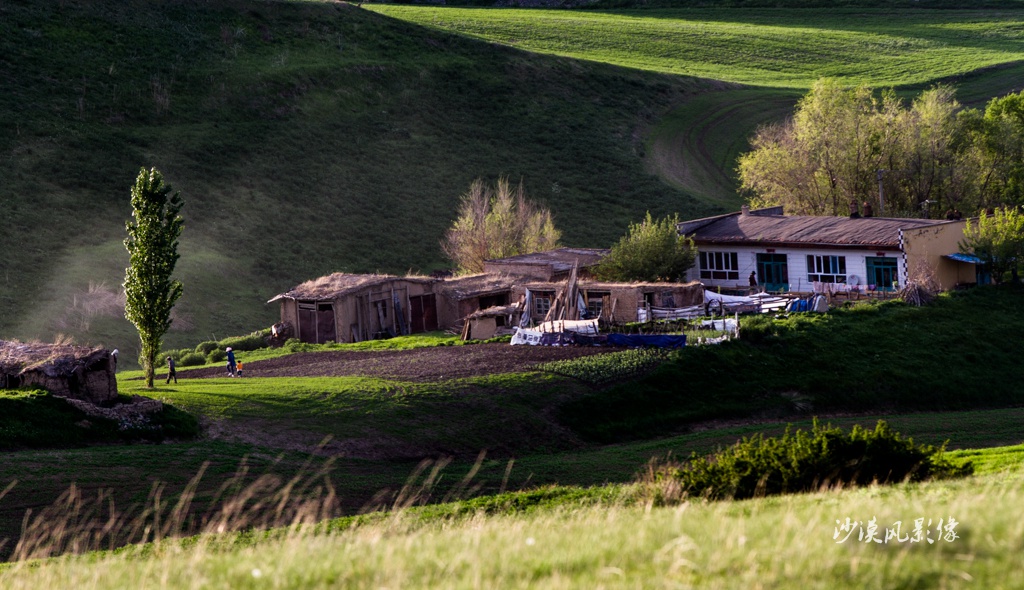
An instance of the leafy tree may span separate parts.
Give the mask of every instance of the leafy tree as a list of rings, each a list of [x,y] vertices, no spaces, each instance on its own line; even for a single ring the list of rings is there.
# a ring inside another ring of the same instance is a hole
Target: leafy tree
[[[834,78],[817,81],[809,93],[799,101],[795,114],[789,122],[760,130],[752,141],[754,150],[740,157],[739,172],[742,188],[754,194],[754,205],[784,205],[791,213],[817,215],[847,214],[850,202],[878,202],[875,175],[896,143],[895,128],[891,123],[898,110],[898,99],[890,92],[878,100],[866,85],[847,90]]]
[[[992,102],[984,116],[972,109],[963,110],[949,87],[941,86],[926,90],[907,107],[889,90],[876,97],[868,87],[844,88],[835,80],[819,80],[800,102],[791,120],[760,129],[752,140],[752,151],[741,156],[738,170],[742,188],[750,194],[752,206],[783,205],[790,213],[818,215],[844,215],[863,202],[870,203],[875,212],[889,216],[929,216],[955,210],[975,211],[989,203],[1005,202],[1004,194],[1017,195],[1014,182],[1008,161],[1021,161],[1019,155],[1024,129],[1024,112],[1011,97]],[[1020,165],[1020,178],[1024,180],[1024,164]]]
[[[1017,208],[998,208],[990,215],[981,215],[975,224],[968,220],[964,232],[965,238],[960,244],[961,252],[973,253],[990,265],[993,277],[998,282],[1008,271],[1015,283],[1018,279],[1019,267],[1024,258],[1024,215]]]
[[[695,258],[695,249],[691,240],[679,234],[677,228],[679,221],[678,215],[668,216],[655,221],[649,212],[641,223],[630,224],[628,232],[617,244],[612,247],[609,255],[603,259],[596,269],[596,275],[603,280],[620,281],[674,281],[681,280],[689,268],[693,266]]]
[[[182,283],[171,278],[179,256],[177,252],[178,242],[184,220],[178,215],[184,203],[178,191],[171,194],[171,187],[165,184],[159,170],[141,170],[131,190],[131,200],[134,220],[126,223],[128,237],[124,243],[130,255],[130,262],[126,272],[124,286],[126,297],[125,316],[138,330],[141,343],[140,359],[146,376],[147,387],[153,388],[156,359],[161,347],[162,338],[171,325],[171,311],[182,292]]]
[[[977,157],[985,173],[980,182],[988,189],[988,198],[983,202],[983,206],[992,206],[1000,204],[1009,204],[1024,205],[1024,92],[993,99],[988,103],[983,117],[973,119],[978,121],[976,137]]]
[[[554,226],[551,211],[527,200],[522,182],[513,189],[506,178],[500,178],[493,189],[479,179],[474,180],[468,192],[462,195],[457,218],[447,232],[441,245],[444,251],[457,266],[460,272],[465,274],[482,272],[485,260],[519,255],[557,248],[561,233]]]

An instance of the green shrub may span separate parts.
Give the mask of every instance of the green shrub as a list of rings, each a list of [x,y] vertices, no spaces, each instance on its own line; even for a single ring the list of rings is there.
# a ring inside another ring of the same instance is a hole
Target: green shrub
[[[811,431],[798,430],[793,434],[789,430],[780,438],[757,435],[747,438],[708,457],[692,456],[688,463],[681,465],[668,465],[652,471],[651,479],[656,488],[675,490],[679,496],[697,496],[712,499],[739,499],[786,493],[813,491],[828,487],[909,481],[966,476],[973,472],[972,464],[954,465],[944,455],[944,446],[915,445],[912,439],[902,437],[881,420],[872,431],[856,426],[847,434],[837,427],[822,426],[816,420]]]
[[[221,348],[213,349],[206,357],[208,363],[217,363],[225,361],[227,355],[225,350]]]
[[[320,345],[303,342],[296,338],[289,338],[282,347],[286,350],[293,353],[300,352],[308,352],[322,350],[322,345]]]
[[[212,352],[216,350],[220,347],[219,343],[215,341],[204,341],[197,345],[195,349],[195,352],[207,355]]]
[[[183,367],[194,366],[199,366],[207,363],[207,357],[200,353],[192,351],[189,351],[188,353],[181,356],[177,361],[178,365]]]
[[[248,335],[242,336],[225,338],[219,342],[219,348],[223,349],[229,347],[236,351],[251,351],[267,347],[268,345],[266,339],[271,334],[269,330],[257,331]]]
[[[770,337],[779,335],[779,326],[774,318],[765,314],[759,314],[742,318],[740,325],[741,338],[753,343],[759,343]]]

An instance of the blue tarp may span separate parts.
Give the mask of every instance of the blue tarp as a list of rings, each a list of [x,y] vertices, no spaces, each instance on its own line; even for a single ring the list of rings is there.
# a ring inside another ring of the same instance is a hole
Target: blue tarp
[[[611,346],[634,347],[678,348],[684,347],[686,342],[686,335],[644,335],[622,334],[609,334],[607,337],[607,343]]]
[[[968,263],[975,264],[982,264],[985,262],[977,256],[970,254],[954,253],[950,254],[944,255],[944,257],[955,261]]]

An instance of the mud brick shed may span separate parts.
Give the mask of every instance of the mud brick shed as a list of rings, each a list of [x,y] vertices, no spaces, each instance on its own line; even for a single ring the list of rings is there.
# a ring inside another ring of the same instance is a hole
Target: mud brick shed
[[[117,400],[118,394],[115,372],[115,361],[107,349],[58,344],[28,343],[0,340],[0,388],[37,387],[45,389],[57,396],[80,400],[99,405]]]

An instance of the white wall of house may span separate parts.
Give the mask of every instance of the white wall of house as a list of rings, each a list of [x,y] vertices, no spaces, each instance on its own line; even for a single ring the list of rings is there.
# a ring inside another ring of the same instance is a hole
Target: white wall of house
[[[878,250],[811,248],[760,248],[707,245],[697,245],[698,253],[695,265],[687,273],[687,280],[698,280],[710,287],[720,287],[724,289],[747,289],[749,285],[749,274],[757,269],[758,254],[784,255],[788,274],[788,290],[798,292],[811,292],[815,278],[820,282],[837,284],[843,286],[856,285],[863,289],[867,285],[875,284],[876,288],[891,288],[892,284],[878,285],[875,277],[869,276],[868,259],[886,258],[895,261],[897,280],[902,285],[906,280],[907,273],[905,258],[901,252],[890,250]],[[808,267],[808,255],[816,256],[813,269]],[[758,282],[763,288],[765,281],[758,271]],[[844,265],[839,268],[831,268],[839,261]],[[702,268],[704,261],[711,268]],[[818,258],[829,258],[828,262]],[[878,265],[893,264],[886,262]]]

